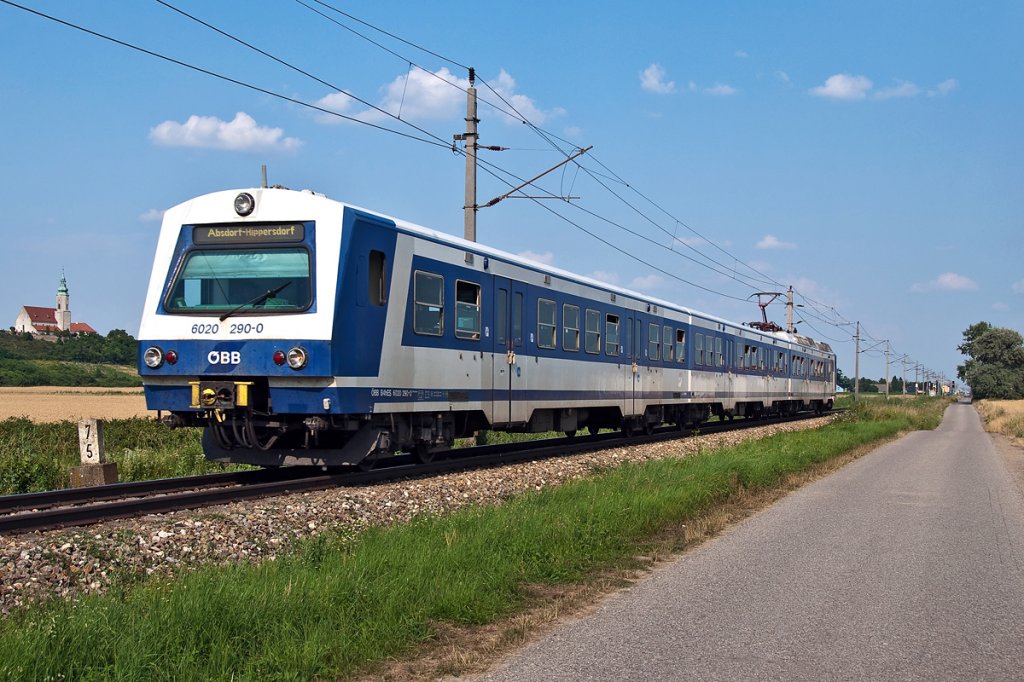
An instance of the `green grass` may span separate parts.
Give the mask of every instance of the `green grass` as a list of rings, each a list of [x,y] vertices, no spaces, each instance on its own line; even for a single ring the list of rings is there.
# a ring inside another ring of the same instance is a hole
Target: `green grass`
[[[10,359],[0,358],[0,386],[87,386],[110,387],[134,387],[143,385],[135,367],[126,366],[29,359]]]
[[[0,495],[58,489],[69,486],[70,468],[80,465],[77,425],[69,421],[53,423],[34,423],[24,418],[10,418],[0,422]],[[120,481],[130,481],[191,475],[225,470],[223,465],[207,461],[202,452],[199,429],[170,429],[152,419],[135,418],[104,420],[104,437],[108,461],[117,461]]]
[[[338,535],[316,538],[283,559],[254,566],[208,567],[170,582],[149,581],[116,595],[86,598],[77,604],[55,602],[24,609],[0,624],[0,677],[138,680],[163,679],[330,679],[366,670],[376,662],[409,654],[435,635],[435,623],[484,624],[511,615],[528,602],[524,585],[578,583],[600,571],[633,565],[653,536],[706,512],[743,489],[759,490],[778,486],[786,476],[903,430],[938,423],[945,401],[914,401],[904,409],[861,407],[825,428],[774,437],[692,457],[626,465],[561,487],[522,495],[498,507],[477,508],[438,518],[422,518],[409,524],[368,530],[357,537]]]

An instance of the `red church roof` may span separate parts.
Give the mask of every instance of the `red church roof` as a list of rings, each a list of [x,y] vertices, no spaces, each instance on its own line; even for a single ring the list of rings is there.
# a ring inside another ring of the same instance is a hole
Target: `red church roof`
[[[23,306],[29,316],[32,326],[39,332],[51,332],[55,333],[59,331],[56,316],[56,308],[41,307],[33,306]],[[83,322],[72,322],[69,330],[73,333],[98,333],[91,326]]]
[[[33,325],[37,327],[41,324],[44,325],[57,325],[56,314],[56,308],[51,308],[31,306],[24,306],[25,311],[27,312]]]

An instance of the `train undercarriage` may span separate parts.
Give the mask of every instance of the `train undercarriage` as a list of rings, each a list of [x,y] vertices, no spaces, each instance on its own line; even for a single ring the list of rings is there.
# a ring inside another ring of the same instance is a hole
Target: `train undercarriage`
[[[482,410],[460,410],[343,415],[331,414],[275,414],[270,408],[265,380],[242,381],[236,379],[193,381],[193,411],[171,412],[162,418],[169,427],[204,427],[203,446],[208,460],[270,467],[302,465],[329,467],[352,465],[367,467],[384,458],[401,453],[409,453],[421,462],[430,462],[437,452],[450,449],[455,441],[487,430],[531,433],[558,432],[571,436],[584,429],[594,434],[603,429],[621,430],[624,434],[649,433],[663,424],[671,424],[682,430],[696,429],[713,417],[725,420],[790,415],[807,411],[822,412],[832,408],[832,399],[777,401],[767,407],[763,401],[690,403],[648,406],[642,414],[625,416],[618,407],[535,409],[527,422],[491,423]]]

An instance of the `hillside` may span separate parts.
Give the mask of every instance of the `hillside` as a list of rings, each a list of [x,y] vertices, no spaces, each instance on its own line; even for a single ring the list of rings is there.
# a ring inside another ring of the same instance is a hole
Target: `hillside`
[[[97,334],[75,335],[60,335],[55,342],[36,339],[27,334],[0,331],[0,386],[80,386],[121,387],[142,385],[135,368],[137,353],[137,340],[122,330],[112,330],[106,337]]]

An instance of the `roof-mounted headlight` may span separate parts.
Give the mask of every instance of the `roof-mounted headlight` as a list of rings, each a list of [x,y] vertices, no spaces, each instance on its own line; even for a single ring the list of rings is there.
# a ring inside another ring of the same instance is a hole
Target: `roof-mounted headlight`
[[[255,201],[252,195],[243,191],[234,198],[234,211],[240,216],[244,217],[250,215],[253,211],[255,207]]]

